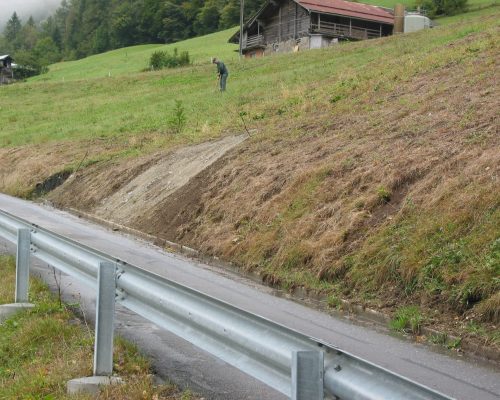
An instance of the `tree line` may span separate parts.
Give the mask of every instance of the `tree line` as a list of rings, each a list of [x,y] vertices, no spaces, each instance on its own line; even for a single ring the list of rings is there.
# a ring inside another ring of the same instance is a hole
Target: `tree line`
[[[11,16],[0,38],[0,54],[12,54],[18,64],[28,65],[40,72],[46,65],[63,60],[72,60],[118,48],[145,43],[170,43],[192,37],[206,34],[238,25],[240,16],[240,0],[64,0],[54,14],[45,20],[38,23],[31,17],[24,23],[16,13]],[[245,0],[245,20],[254,14],[266,0]]]

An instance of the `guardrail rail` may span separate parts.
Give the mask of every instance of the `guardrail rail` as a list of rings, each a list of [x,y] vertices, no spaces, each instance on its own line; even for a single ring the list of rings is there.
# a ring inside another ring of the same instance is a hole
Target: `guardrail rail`
[[[96,336],[94,359],[94,376],[112,375],[113,314],[115,301],[161,327],[177,335],[295,400],[312,400],[323,399],[326,393],[341,399],[373,399],[398,400],[449,399],[446,396],[346,352],[334,346],[247,312],[195,290],[183,286],[112,256],[91,248],[0,210],[0,237],[18,245],[18,255],[28,251],[31,255],[94,288],[97,293]],[[16,285],[23,294],[27,287],[27,274],[21,273]],[[18,266],[18,270],[29,268],[24,260],[24,267]]]

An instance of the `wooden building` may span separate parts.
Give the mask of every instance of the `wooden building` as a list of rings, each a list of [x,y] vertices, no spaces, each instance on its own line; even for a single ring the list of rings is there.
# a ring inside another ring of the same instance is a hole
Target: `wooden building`
[[[242,49],[246,57],[260,56],[269,53],[295,51],[301,49],[318,48],[325,47],[340,40],[359,40],[375,38],[391,35],[393,31],[394,17],[392,10],[370,5],[342,0],[270,0],[244,25],[243,34]],[[239,31],[230,38],[229,43],[239,43]]]
[[[12,57],[9,55],[2,55],[4,56],[0,56],[0,84],[7,84],[13,81],[14,78],[12,65],[13,61]]]

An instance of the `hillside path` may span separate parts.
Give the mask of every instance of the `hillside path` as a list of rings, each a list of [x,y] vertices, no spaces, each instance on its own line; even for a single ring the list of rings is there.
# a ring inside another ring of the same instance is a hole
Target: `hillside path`
[[[491,400],[500,398],[500,372],[492,367],[434,352],[424,345],[407,342],[317,311],[275,295],[273,290],[226,270],[203,264],[176,254],[167,253],[150,244],[83,220],[65,212],[0,194],[0,209],[37,224],[42,227],[109,254],[240,308],[329,343],[341,349],[457,399]],[[132,315],[127,310],[120,310],[117,320],[117,329],[120,334],[137,342],[144,351],[153,357],[153,365],[160,375],[170,377],[174,382],[199,392],[208,399],[282,399],[281,395],[185,342]],[[63,291],[67,297],[79,298],[91,310],[95,301],[85,288],[65,276],[63,283]],[[35,265],[33,269],[47,278],[51,273],[45,266]],[[2,244],[0,251],[12,251],[12,247]]]

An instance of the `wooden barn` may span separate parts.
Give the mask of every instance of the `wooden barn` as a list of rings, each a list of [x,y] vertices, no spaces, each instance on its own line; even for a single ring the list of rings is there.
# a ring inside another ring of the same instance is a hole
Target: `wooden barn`
[[[2,55],[4,56],[0,56],[0,84],[7,84],[11,82],[14,78],[12,65],[13,61],[12,57],[9,55]]]
[[[326,47],[340,40],[362,40],[391,35],[393,31],[394,17],[392,10],[370,5],[342,0],[270,0],[244,25],[242,46],[243,54],[247,57],[253,57],[275,52],[285,52],[305,49]],[[239,43],[239,31],[228,40],[232,43]]]

